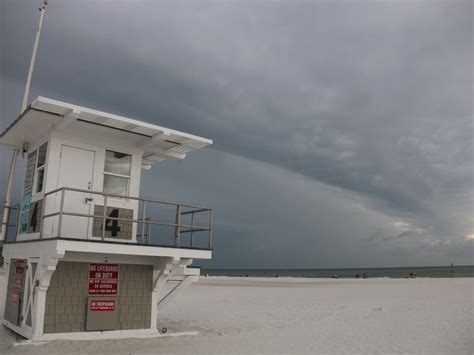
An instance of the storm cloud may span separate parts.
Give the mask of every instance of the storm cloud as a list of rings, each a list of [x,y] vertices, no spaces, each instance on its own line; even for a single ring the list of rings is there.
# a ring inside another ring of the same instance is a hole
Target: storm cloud
[[[47,10],[30,97],[41,95],[150,122],[214,139],[214,147],[192,154],[184,162],[165,162],[142,174],[144,195],[211,205],[215,211],[215,267],[306,267],[428,265],[473,262],[472,241],[466,237],[474,232],[474,160],[472,103],[473,93],[472,70],[472,1],[283,1],[279,2],[249,1],[131,1],[52,1]],[[4,1],[1,6],[1,48],[2,130],[17,116],[34,36],[38,1]],[[9,153],[1,148],[1,189],[6,183]],[[16,190],[21,189],[21,179],[16,180]]]

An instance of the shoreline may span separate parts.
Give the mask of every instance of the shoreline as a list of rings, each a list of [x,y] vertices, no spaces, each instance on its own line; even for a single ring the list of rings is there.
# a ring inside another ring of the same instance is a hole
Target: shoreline
[[[342,280],[356,280],[360,281],[375,280],[385,280],[389,279],[396,280],[400,280],[411,279],[409,280],[424,279],[442,280],[453,279],[474,279],[474,276],[465,276],[443,277],[424,276],[410,277],[397,277],[385,276],[381,277],[377,276],[364,278],[346,277],[340,277],[336,278],[326,277],[298,276],[255,276],[243,276],[221,275],[200,275],[200,281],[208,279],[210,280],[215,279],[240,279],[249,280],[253,279],[258,280],[286,280],[284,279],[293,280],[297,279],[306,280],[335,280],[333,281]]]

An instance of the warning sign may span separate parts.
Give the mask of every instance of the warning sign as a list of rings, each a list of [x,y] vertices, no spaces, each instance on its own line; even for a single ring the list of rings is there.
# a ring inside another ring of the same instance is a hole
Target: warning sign
[[[89,276],[88,291],[89,295],[117,295],[118,289],[118,264],[107,264],[91,263],[90,266]]]
[[[19,303],[19,293],[14,291],[10,294],[10,302],[15,303],[15,304]]]
[[[93,300],[92,302],[91,300],[90,310],[93,311],[114,311],[115,309],[115,300]]]
[[[15,275],[13,288],[19,291],[23,291],[25,275],[26,263],[22,260],[18,260],[16,263]]]

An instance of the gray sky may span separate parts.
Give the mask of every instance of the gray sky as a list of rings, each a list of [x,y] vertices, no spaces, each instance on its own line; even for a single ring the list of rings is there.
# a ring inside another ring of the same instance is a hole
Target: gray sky
[[[51,1],[47,10],[30,97],[45,96],[170,127],[214,139],[214,147],[191,154],[185,161],[161,163],[143,174],[142,195],[208,205],[214,208],[215,255],[210,267],[341,267],[473,264],[474,213],[473,76],[472,1],[178,1]],[[36,25],[37,7],[41,1],[1,1],[0,6],[1,33],[1,130],[18,115]],[[10,153],[0,147],[1,190],[6,183]],[[21,179],[16,180],[16,191],[21,190]]]

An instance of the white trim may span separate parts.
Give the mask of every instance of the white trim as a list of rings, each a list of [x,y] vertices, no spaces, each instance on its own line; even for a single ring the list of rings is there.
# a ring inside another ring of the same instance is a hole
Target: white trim
[[[145,246],[131,244],[124,245],[105,242],[103,243],[93,243],[85,241],[72,241],[60,239],[56,241],[58,250],[73,251],[106,254],[140,255],[147,256],[189,258],[198,259],[212,259],[212,251],[208,250],[186,249],[181,248]]]
[[[144,265],[155,265],[159,261],[163,258],[157,258],[149,256],[141,256],[119,255],[100,254],[96,254],[77,252],[73,252],[67,251],[64,257],[61,261],[75,262],[98,263],[104,263],[121,264]],[[164,258],[163,259],[167,260],[170,258]]]
[[[56,340],[76,340],[80,341],[95,340],[120,339],[129,338],[143,338],[166,337],[193,336],[199,335],[199,331],[192,331],[161,334],[157,330],[145,329],[139,329],[135,330],[120,330],[104,331],[82,332],[56,333],[49,333],[39,336],[34,337],[31,342],[26,341],[19,344],[35,344],[40,345],[45,342]]]
[[[125,175],[114,173],[108,172],[104,170],[103,174],[106,175],[128,179],[130,179],[130,175]]]
[[[2,323],[4,319],[5,308],[6,302],[8,284],[9,268],[10,264],[9,261],[7,265],[6,261],[2,267],[0,267],[0,323]]]
[[[162,257],[201,259],[212,259],[212,251],[208,250],[190,249],[167,247],[144,246],[130,243],[124,244],[117,244],[106,242],[92,242],[76,240],[75,241],[56,239],[53,240],[43,239],[41,240],[22,243],[10,243],[4,244],[3,254],[5,258],[20,258],[47,255],[55,255],[59,253],[72,252],[80,252],[91,253],[99,255],[122,255],[139,256]]]
[[[17,333],[26,338],[30,339],[32,336],[32,332],[27,330],[27,329],[20,327],[17,326],[6,320],[4,320],[3,323],[3,325],[9,328],[16,333]]]

